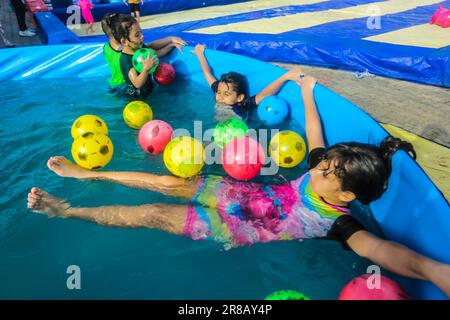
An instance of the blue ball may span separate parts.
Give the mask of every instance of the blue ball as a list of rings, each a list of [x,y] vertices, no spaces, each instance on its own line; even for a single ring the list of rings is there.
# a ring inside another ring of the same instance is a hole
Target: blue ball
[[[287,117],[289,112],[289,108],[287,103],[284,99],[277,96],[268,96],[261,101],[258,107],[257,112],[259,118],[261,122],[268,126],[273,126],[281,124]]]

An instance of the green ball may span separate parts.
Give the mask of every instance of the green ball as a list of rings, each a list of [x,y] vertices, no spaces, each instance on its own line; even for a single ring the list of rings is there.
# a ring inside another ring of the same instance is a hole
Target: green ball
[[[216,126],[214,130],[213,137],[215,144],[222,148],[230,141],[235,138],[244,136],[248,133],[248,128],[246,124],[241,120],[235,118],[231,118],[226,120],[220,121]]]
[[[156,54],[154,50],[147,48],[142,48],[138,50],[137,50],[133,56],[132,61],[133,66],[139,74],[140,72],[141,74],[143,67],[143,62],[147,57],[149,53],[151,58],[152,57],[156,56]],[[153,67],[149,72],[150,74],[154,72],[158,66],[159,64],[159,60],[157,57],[156,63]]]
[[[264,299],[267,300],[311,300],[310,298],[300,293],[293,290],[282,290],[270,294]]]

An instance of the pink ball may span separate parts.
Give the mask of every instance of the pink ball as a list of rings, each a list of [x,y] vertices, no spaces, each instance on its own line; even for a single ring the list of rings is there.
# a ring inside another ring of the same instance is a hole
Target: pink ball
[[[376,277],[376,275],[365,274],[351,280],[341,291],[338,299],[341,300],[409,300],[410,298],[408,294],[394,281],[382,275],[380,281],[380,289],[375,288],[370,289],[368,285],[375,285],[374,281],[371,280],[367,281],[368,277]]]
[[[143,150],[151,154],[158,154],[164,151],[165,147],[170,141],[172,137],[173,131],[172,127],[167,123],[163,121],[159,120],[153,120],[148,122],[140,129],[138,138],[139,144]]]
[[[228,142],[223,150],[222,157],[222,164],[225,171],[233,178],[241,180],[248,180],[258,175],[262,167],[265,158],[263,149],[257,141],[248,137],[238,137]]]
[[[161,62],[158,66],[155,71],[154,70],[153,76],[156,82],[161,85],[168,85],[172,83],[175,78],[176,74],[175,70],[171,64],[165,62]]]

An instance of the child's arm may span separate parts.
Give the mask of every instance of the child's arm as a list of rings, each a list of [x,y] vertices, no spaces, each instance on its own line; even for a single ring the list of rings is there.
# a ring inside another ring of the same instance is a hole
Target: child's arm
[[[165,56],[168,53],[175,47],[179,50],[181,54],[183,54],[182,47],[181,45],[175,43],[171,43],[155,51],[155,54],[159,57]]]
[[[149,43],[146,45],[156,51],[161,49],[171,44],[180,46],[181,47],[187,45],[187,43],[182,39],[178,37],[166,37]]]
[[[319,114],[317,110],[316,105],[314,99],[313,90],[317,81],[316,79],[310,76],[306,76],[306,77],[296,80],[296,82],[301,88],[302,97],[304,105],[305,111],[305,128],[309,151],[319,147],[323,147],[325,146],[323,137],[323,133]]]
[[[204,45],[197,44],[194,51],[193,49],[191,52],[192,54],[196,55],[200,63],[202,71],[207,82],[210,87],[217,80],[212,73],[209,65],[204,54],[205,49]]]
[[[300,80],[300,76],[304,75],[304,72],[299,68],[297,68],[287,72],[280,77],[274,81],[263,90],[255,96],[255,99],[257,106],[265,97],[277,94],[277,93],[284,84],[286,81],[290,80],[295,81]]]
[[[147,81],[149,74],[149,72],[156,63],[156,58],[154,57],[150,58],[150,55],[148,55],[143,64],[142,72],[139,75],[137,72],[134,68],[131,68],[128,74],[128,76],[130,80],[135,88],[139,89],[143,87]]]
[[[398,243],[381,239],[367,231],[357,231],[346,242],[357,254],[370,260],[387,270],[391,271],[403,276],[424,280],[432,281],[437,286],[450,298],[450,265],[443,264],[423,256]]]

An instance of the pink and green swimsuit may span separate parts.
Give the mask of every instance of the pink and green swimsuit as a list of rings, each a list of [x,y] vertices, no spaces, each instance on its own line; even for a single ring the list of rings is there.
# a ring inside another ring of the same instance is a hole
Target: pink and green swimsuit
[[[300,178],[288,184],[280,186],[270,185],[264,185],[248,182],[240,182],[227,177],[211,176],[201,177],[197,193],[193,200],[193,204],[188,207],[187,219],[183,234],[191,238],[197,240],[209,239],[230,244],[234,247],[253,244],[259,242],[326,237],[336,219],[343,215],[349,214],[349,209],[328,204],[312,191],[309,184],[310,174],[306,173]]]

